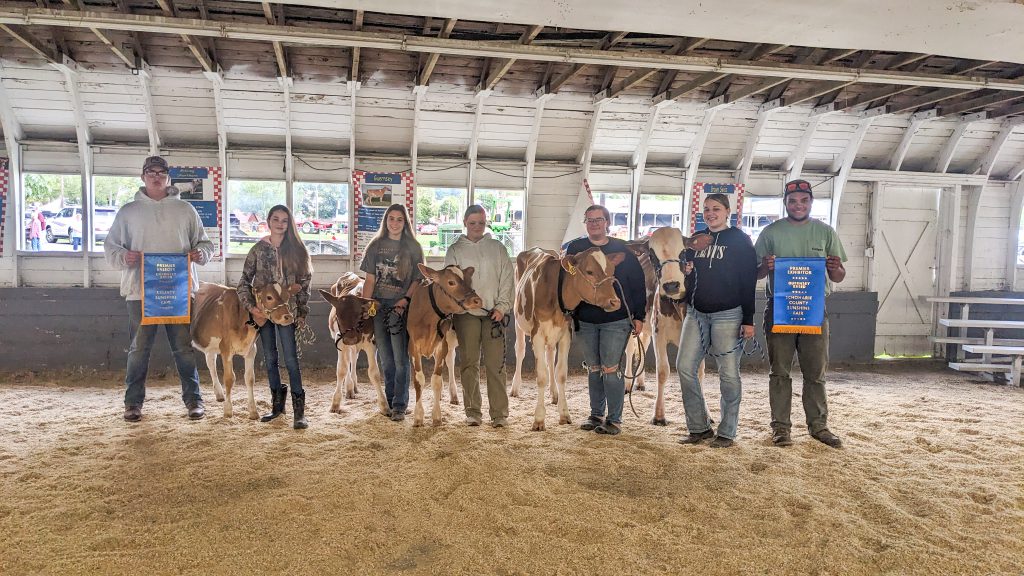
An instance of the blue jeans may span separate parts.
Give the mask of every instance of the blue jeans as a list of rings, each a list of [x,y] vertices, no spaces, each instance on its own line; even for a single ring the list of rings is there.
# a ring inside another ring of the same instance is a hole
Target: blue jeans
[[[378,313],[373,317],[375,342],[377,350],[377,361],[384,380],[385,394],[389,409],[404,412],[409,402],[410,360],[408,353],[408,345],[409,337],[404,325],[399,333],[394,335],[390,334],[385,322],[389,315],[383,311],[394,306],[398,299],[392,300],[379,300],[380,306]]]
[[[682,328],[676,366],[679,377],[685,410],[687,428],[690,433],[699,433],[711,429],[711,421],[697,374],[699,365],[705,356],[702,340],[714,354],[722,354],[736,346],[742,319],[742,307],[714,313],[702,313],[689,306]],[[736,436],[741,395],[741,383],[739,370],[742,348],[716,358],[721,389],[720,412],[720,424],[716,435],[733,440]]]
[[[82,240],[81,237],[73,237],[71,238],[72,248],[75,252],[76,251],[80,248],[82,244]]]
[[[604,418],[605,408],[607,402],[607,422],[620,424],[623,410],[625,385],[620,365],[632,327],[629,319],[625,318],[617,321],[599,324],[580,322],[579,333],[583,341],[584,357],[589,369],[588,376],[588,384],[592,418]],[[617,367],[617,371],[610,373],[604,372],[603,367]]]
[[[283,386],[280,376],[278,357],[278,339],[280,340],[281,350],[289,376],[289,384],[293,395],[304,396],[304,392],[298,362],[295,334],[296,330],[294,324],[285,326],[278,325],[268,320],[259,331],[268,378],[271,391],[280,390]]]
[[[30,251],[40,251],[41,249],[40,242],[40,238],[36,237],[30,239]]]
[[[160,325],[141,325],[141,301],[137,300],[127,300],[130,344],[127,360],[125,406],[142,406],[145,399],[145,384],[148,371],[150,356],[156,334]],[[191,345],[190,324],[165,324],[165,329],[182,388],[182,400],[187,407],[202,403],[194,350]]]

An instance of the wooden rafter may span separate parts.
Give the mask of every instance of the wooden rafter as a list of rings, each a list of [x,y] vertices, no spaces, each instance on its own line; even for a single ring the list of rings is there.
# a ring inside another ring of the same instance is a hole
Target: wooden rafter
[[[419,74],[418,85],[427,85],[440,55],[439,53],[432,53],[427,56]],[[438,34],[438,38],[444,39],[449,37],[453,30],[457,21],[456,19],[446,19],[441,29]]]
[[[932,56],[931,54],[918,54],[910,53],[908,54],[898,54],[893,56],[886,64],[886,69],[896,69],[906,65],[921,62]]]
[[[556,93],[568,82],[579,75],[588,65],[586,64],[573,64],[570,69],[543,86],[538,90],[538,94],[552,93]],[[611,32],[604,36],[595,47],[596,50],[606,51],[626,37],[629,32],[624,31],[620,32]]]
[[[1009,92],[999,92],[997,93],[970,99],[944,106],[938,106],[938,114],[941,116],[951,116],[974,111],[983,108],[999,104],[1011,103],[1019,100],[1024,99],[1024,94]]]
[[[273,41],[272,43],[278,68],[279,78],[286,78],[290,77],[290,73],[287,60],[287,54],[282,42],[278,41]],[[262,4],[263,12],[268,24],[272,25],[285,24],[283,16],[283,4],[276,5],[281,15],[280,19],[268,0],[263,0]]]
[[[139,33],[135,31],[130,31],[129,33],[132,40],[132,47],[135,59],[133,65],[134,68],[142,68],[147,59],[141,40]],[[126,0],[116,0],[117,9],[124,14],[131,14],[131,10]]]
[[[693,80],[677,88],[668,90],[655,95],[653,99],[654,103],[670,100],[677,100],[687,94],[707,85],[717,81],[721,83],[733,75],[725,73],[708,72],[698,76]],[[745,60],[754,60],[766,56],[784,49],[786,45],[775,45],[757,44],[746,49],[739,58]],[[780,81],[786,81],[783,77]]]
[[[968,93],[970,91],[966,91],[955,89],[940,89],[930,91],[916,98],[890,107],[891,112],[895,113],[916,110],[925,106],[949,99]]]
[[[614,83],[608,88],[602,90],[595,95],[596,98],[614,98],[623,92],[632,88],[658,73],[661,70],[642,69],[633,72],[631,75],[619,82]],[[690,39],[684,38],[680,38],[664,53],[670,55],[676,55],[685,53],[690,45],[695,44]]]
[[[492,65],[490,70],[482,81],[480,88],[483,90],[491,90],[497,83],[509,70],[516,61],[516,58],[500,60],[497,64]],[[518,42],[522,45],[530,45],[545,27],[542,25],[534,25],[528,27],[519,38]]]
[[[998,133],[987,151],[970,172],[974,174],[982,174],[988,177],[991,173],[994,166],[998,159],[999,155],[1012,134],[1023,123],[1019,120],[1008,120],[1003,122]]]
[[[197,40],[188,34],[181,34],[180,36],[189,50],[197,60],[205,72],[220,72],[220,66]],[[158,5],[166,15],[174,18],[178,17],[177,9],[172,0],[157,0]]]
[[[787,48],[787,45],[775,44],[757,44],[745,51],[740,57],[747,56],[745,59],[756,61]],[[731,86],[733,80],[740,75],[736,74],[730,74],[718,79],[716,87],[712,90],[711,99],[720,97],[726,94]],[[782,82],[775,82],[776,78],[768,79],[773,82],[769,88]],[[737,100],[735,99],[728,99],[731,101]],[[781,80],[786,82],[786,79]]]
[[[29,31],[25,26],[0,24],[0,30],[3,30],[34,52],[46,60],[49,64],[56,65],[63,65],[68,57],[66,53],[63,53],[55,47],[48,44],[39,39]]]
[[[136,64],[133,57],[125,52],[123,49],[112,41],[108,33],[95,27],[90,27],[90,31],[102,42],[123,62],[130,68],[135,68]],[[82,0],[63,0],[64,4],[74,9],[81,11],[86,10]],[[43,0],[36,0],[41,7],[45,7]],[[66,53],[66,48],[60,49]],[[61,43],[57,42],[59,48]]]
[[[992,111],[988,116],[993,119],[1000,118],[1009,116],[1024,115],[1024,104],[1015,104],[1015,105],[1002,108]]]
[[[349,81],[358,82],[359,80],[359,69],[361,54],[361,49],[357,46],[353,46],[351,53],[351,64],[349,77]],[[364,14],[364,10],[354,10],[352,28],[355,31],[361,31],[363,24]]]

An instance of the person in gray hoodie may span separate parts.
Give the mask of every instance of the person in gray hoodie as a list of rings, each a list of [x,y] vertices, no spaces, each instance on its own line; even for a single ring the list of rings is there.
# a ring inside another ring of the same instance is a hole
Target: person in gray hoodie
[[[132,423],[141,420],[150,355],[159,325],[141,325],[141,261],[143,253],[188,253],[192,261],[190,295],[199,287],[194,264],[204,264],[212,258],[214,248],[194,207],[179,198],[178,190],[170,185],[168,162],[163,157],[151,156],[144,161],[142,176],[143,183],[133,200],[119,210],[105,240],[104,248],[107,261],[121,272],[121,294],[127,301],[130,344],[127,363],[124,419]],[[191,419],[201,419],[204,413],[194,353],[192,349],[189,324],[165,324],[165,329],[182,387],[182,398]]]
[[[445,265],[456,265],[464,268],[473,267],[472,287],[483,300],[484,308],[455,315],[454,326],[460,349],[460,375],[468,426],[480,426],[482,417],[479,372],[481,347],[483,351],[491,425],[495,427],[506,427],[508,414],[508,400],[504,367],[505,353],[504,329],[513,304],[514,275],[512,262],[504,245],[486,233],[487,217],[485,209],[479,205],[472,205],[465,211],[464,222],[467,232],[459,237],[446,251]]]

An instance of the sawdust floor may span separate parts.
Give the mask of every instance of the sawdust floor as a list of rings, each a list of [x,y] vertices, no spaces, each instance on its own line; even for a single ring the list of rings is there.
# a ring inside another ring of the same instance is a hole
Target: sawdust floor
[[[536,392],[531,379],[522,398],[511,400],[510,428],[466,427],[460,407],[443,404],[444,426],[425,428],[391,422],[376,412],[372,387],[362,383],[357,399],[345,402],[343,414],[328,414],[334,374],[311,371],[306,375],[311,429],[292,431],[290,414],[269,425],[247,420],[244,393],[236,390],[233,419],[224,419],[205,373],[201,374],[209,414],[200,422],[187,421],[176,382],[165,375],[151,380],[144,421],[132,425],[121,420],[121,374],[0,374],[0,573],[107,574],[398,573],[423,574],[1019,574],[1024,572],[1024,391],[977,381],[933,363],[892,364],[830,371],[830,427],[846,441],[845,450],[831,450],[794,428],[796,444],[783,450],[769,445],[766,373],[745,373],[739,439],[731,450],[681,446],[675,441],[684,433],[677,381],[672,376],[667,408],[668,428],[647,425],[653,408],[653,391],[637,392],[634,402],[642,421],[627,411],[623,435],[611,438],[577,430],[587,407],[584,375],[572,375],[569,396],[574,425],[559,426],[557,412],[549,405],[546,432],[530,432]],[[709,405],[718,407],[717,378],[712,371],[705,386]],[[261,412],[268,408],[269,392],[260,384],[256,390]],[[798,399],[794,400],[794,423],[804,420]]]

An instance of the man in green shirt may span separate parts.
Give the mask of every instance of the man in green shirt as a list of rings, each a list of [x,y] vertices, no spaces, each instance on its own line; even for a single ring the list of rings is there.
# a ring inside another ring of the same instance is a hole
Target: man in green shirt
[[[794,354],[798,354],[803,380],[802,399],[809,431],[812,437],[833,448],[842,448],[842,441],[827,428],[827,408],[825,381],[828,359],[829,332],[827,316],[823,323],[820,335],[784,333],[772,333],[773,317],[774,269],[775,257],[826,257],[826,295],[831,292],[831,283],[844,281],[846,273],[843,263],[847,258],[841,242],[835,230],[830,226],[810,217],[813,195],[810,183],[804,180],[793,180],[785,184],[784,199],[787,217],[767,226],[760,235],[755,246],[756,254],[761,263],[758,269],[758,279],[769,277],[766,289],[768,298],[764,321],[764,326],[770,362],[769,397],[772,416],[773,444],[777,446],[791,446],[792,365]]]

